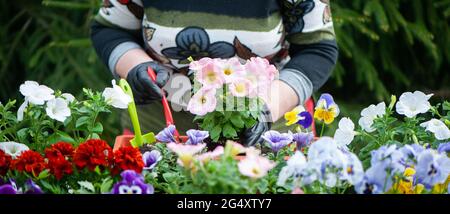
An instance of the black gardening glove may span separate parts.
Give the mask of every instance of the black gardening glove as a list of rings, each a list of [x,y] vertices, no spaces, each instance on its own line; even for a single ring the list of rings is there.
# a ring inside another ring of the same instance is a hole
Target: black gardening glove
[[[137,104],[148,104],[155,100],[159,100],[162,99],[162,94],[161,89],[167,82],[169,80],[171,69],[164,66],[158,62],[150,61],[138,65],[131,69],[126,78],[133,92],[134,99]],[[149,66],[152,68],[156,75],[156,83],[148,75],[147,70]]]
[[[270,130],[272,123],[271,113],[267,106],[264,104],[259,116],[258,120],[254,126],[250,128],[245,130],[243,136],[243,144],[246,146],[255,146],[255,145],[263,143],[264,140],[261,137],[265,132]]]

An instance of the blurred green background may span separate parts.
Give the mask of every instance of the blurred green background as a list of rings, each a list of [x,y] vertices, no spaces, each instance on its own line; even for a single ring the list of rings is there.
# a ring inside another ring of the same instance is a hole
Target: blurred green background
[[[435,99],[450,100],[450,33],[449,29],[450,7],[450,0],[369,0],[335,1],[331,0],[333,19],[340,51],[339,62],[332,77],[321,91],[333,94],[342,108],[343,115],[357,118],[360,110],[366,105],[385,100],[392,94],[398,95],[405,91],[421,90],[425,92],[436,94]],[[0,102],[20,98],[18,90],[20,84],[25,80],[35,80],[53,88],[79,95],[83,87],[101,90],[110,83],[112,77],[96,56],[89,39],[89,29],[90,21],[97,12],[101,0],[82,0],[62,1],[17,0],[12,3],[8,1],[0,1]],[[116,112],[103,118],[108,138],[120,133]]]

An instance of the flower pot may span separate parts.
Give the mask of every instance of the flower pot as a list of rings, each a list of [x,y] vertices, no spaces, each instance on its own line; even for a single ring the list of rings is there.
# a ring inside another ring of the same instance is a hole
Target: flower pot
[[[131,141],[134,137],[134,135],[120,135],[116,137],[113,149],[113,151],[115,151],[122,147],[129,146],[131,145]],[[188,140],[188,137],[186,136],[179,136],[178,141],[184,143]]]

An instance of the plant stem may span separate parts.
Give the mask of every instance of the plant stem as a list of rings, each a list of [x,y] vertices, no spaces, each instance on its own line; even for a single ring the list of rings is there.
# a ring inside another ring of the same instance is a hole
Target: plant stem
[[[323,135],[324,130],[325,126],[325,123],[322,123],[322,126],[320,136],[321,138]]]

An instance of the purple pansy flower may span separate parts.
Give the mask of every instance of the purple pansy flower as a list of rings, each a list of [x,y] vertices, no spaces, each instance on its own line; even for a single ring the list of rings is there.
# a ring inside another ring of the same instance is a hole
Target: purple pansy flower
[[[445,182],[450,172],[450,159],[445,155],[437,153],[433,150],[427,149],[420,154],[418,158],[418,163],[416,167],[416,178],[419,183],[423,184],[426,188],[430,188],[437,184],[441,184]]]
[[[174,135],[175,133],[176,127],[173,125],[169,125],[169,126],[165,128],[156,135],[156,139],[160,142],[168,143],[175,142],[176,142]]]
[[[271,130],[266,132],[262,135],[262,137],[263,139],[268,142],[269,145],[274,152],[277,152],[284,147],[291,143],[293,138],[291,134],[287,133],[284,133],[282,134],[277,131]]]
[[[162,158],[161,153],[157,150],[150,151],[152,152],[147,151],[143,154],[144,166],[144,170],[149,170],[153,169],[156,165]]]
[[[305,133],[302,132],[298,133],[292,134],[293,140],[296,144],[297,146],[297,150],[301,150],[301,149],[306,147],[309,146],[314,138],[314,134],[311,132],[309,132]]]
[[[439,153],[449,153],[450,151],[450,142],[446,142],[448,143],[441,143],[438,147],[438,149],[437,149]]]
[[[203,140],[210,136],[209,135],[208,131],[203,131],[192,129],[191,129],[186,132],[186,133],[189,139],[188,140],[186,143],[187,144],[196,145],[203,142]]]
[[[24,193],[25,194],[43,194],[43,192],[41,188],[35,183],[31,180],[33,179],[28,179],[25,184],[26,190]]]
[[[312,119],[312,115],[309,112],[305,111],[303,111],[298,114],[300,118],[304,118],[302,119],[301,119],[296,123],[298,124],[302,126],[302,127],[306,129],[310,127],[312,123],[313,117]]]
[[[18,189],[16,184],[14,180],[10,179],[6,182],[2,183],[0,183],[0,195],[3,194],[17,194],[19,190]]]
[[[112,194],[153,194],[154,190],[153,186],[144,182],[144,178],[141,174],[137,173],[133,170],[126,170],[121,173],[122,180],[114,185],[112,192]]]

